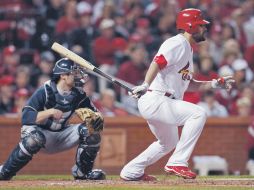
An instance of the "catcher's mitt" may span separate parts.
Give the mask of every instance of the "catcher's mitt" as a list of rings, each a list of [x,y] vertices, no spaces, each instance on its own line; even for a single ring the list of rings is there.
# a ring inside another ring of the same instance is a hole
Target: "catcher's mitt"
[[[75,111],[75,112],[78,116],[84,123],[88,129],[89,133],[89,134],[93,134],[96,130],[98,132],[103,130],[104,124],[104,120],[102,116],[99,112],[95,112],[88,108],[80,108],[76,110]]]

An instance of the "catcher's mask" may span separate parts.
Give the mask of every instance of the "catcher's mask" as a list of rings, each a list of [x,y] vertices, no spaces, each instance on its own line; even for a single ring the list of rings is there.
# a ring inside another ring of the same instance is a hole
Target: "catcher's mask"
[[[55,65],[53,69],[53,75],[58,76],[62,74],[69,74],[69,73],[74,75],[74,79],[75,87],[78,88],[82,88],[84,84],[88,81],[88,74],[86,74],[85,70],[76,64],[72,61],[67,58],[63,58],[59,60],[58,60]]]

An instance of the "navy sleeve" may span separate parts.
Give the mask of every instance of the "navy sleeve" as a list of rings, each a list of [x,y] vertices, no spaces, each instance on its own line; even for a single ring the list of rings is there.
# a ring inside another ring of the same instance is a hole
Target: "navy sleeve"
[[[32,125],[36,124],[36,121],[37,115],[39,111],[43,111],[44,109],[46,99],[46,95],[45,92],[44,87],[42,87],[40,88],[34,92],[34,93],[29,99],[25,107],[23,108],[22,113],[22,125]]]
[[[88,97],[86,97],[82,99],[79,104],[78,108],[88,108],[96,112],[98,111],[96,107],[95,106]]]

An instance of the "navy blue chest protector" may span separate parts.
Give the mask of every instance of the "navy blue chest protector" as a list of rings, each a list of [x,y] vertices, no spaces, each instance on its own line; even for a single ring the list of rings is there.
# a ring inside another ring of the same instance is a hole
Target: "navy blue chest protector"
[[[48,119],[44,127],[50,130],[57,131],[62,130],[65,126],[67,121],[71,116],[75,110],[82,99],[84,98],[85,94],[81,94],[78,90],[74,88],[72,89],[70,94],[66,95],[61,95],[58,91],[54,82],[49,82],[51,83],[45,84],[46,94],[46,98],[45,109],[47,109],[54,108],[62,111],[63,112],[63,116],[59,121],[55,121],[52,117]]]

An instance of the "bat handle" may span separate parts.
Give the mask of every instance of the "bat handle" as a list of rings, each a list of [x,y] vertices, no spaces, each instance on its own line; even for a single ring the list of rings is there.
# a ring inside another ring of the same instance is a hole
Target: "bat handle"
[[[132,92],[132,89],[129,87],[123,84],[116,80],[112,79],[112,82],[120,86],[130,92]]]
[[[120,82],[109,75],[107,75],[107,74],[103,72],[99,69],[95,67],[93,70],[95,72],[100,75],[104,77],[115,84],[116,84],[130,92],[132,92],[132,89],[126,85]]]

